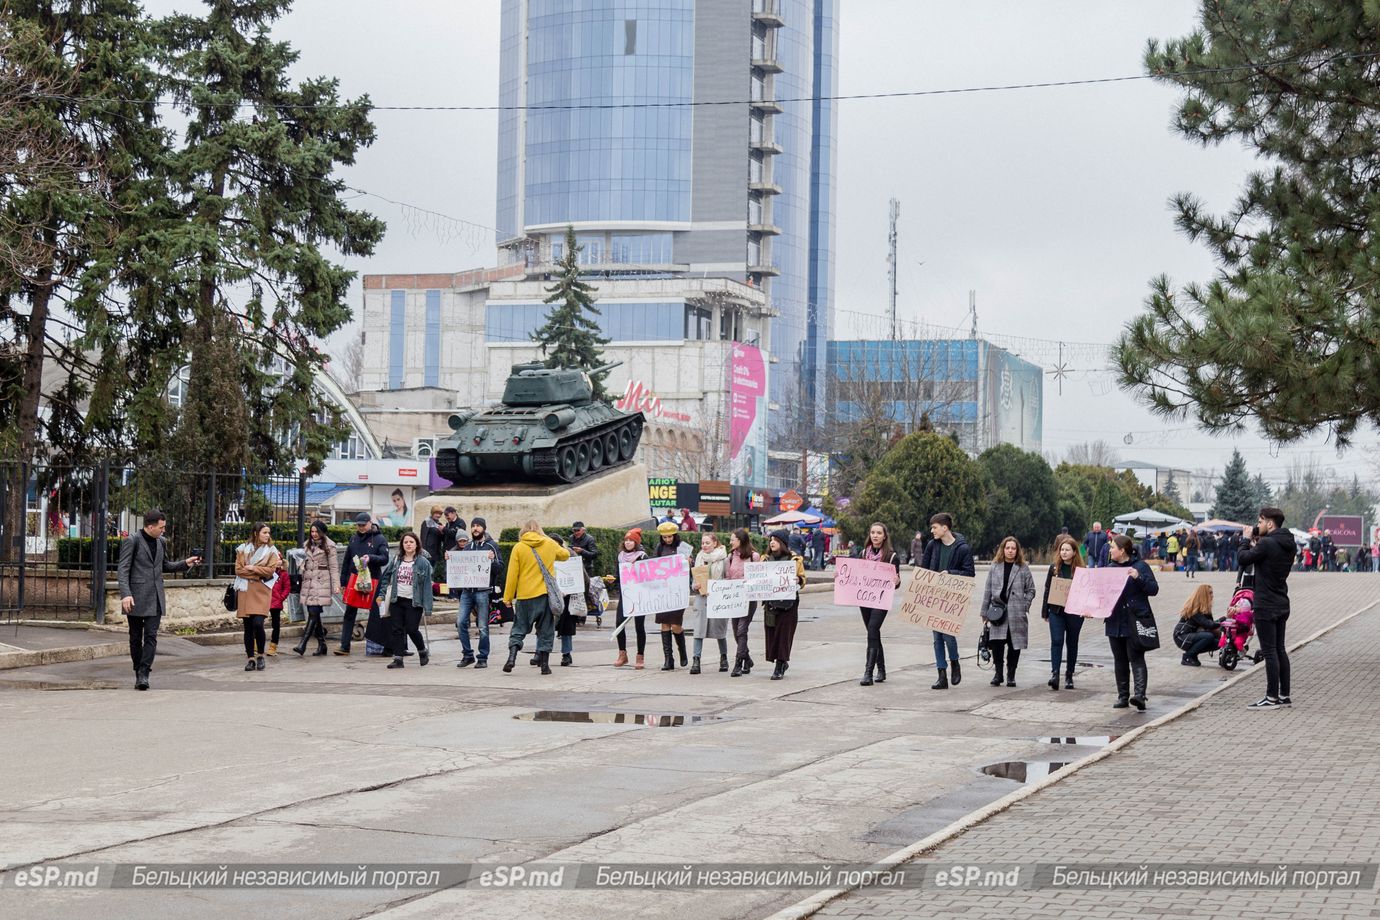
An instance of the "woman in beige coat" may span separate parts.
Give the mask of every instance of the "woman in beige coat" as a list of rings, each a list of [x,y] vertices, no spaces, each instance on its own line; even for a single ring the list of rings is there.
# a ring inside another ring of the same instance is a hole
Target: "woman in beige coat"
[[[237,593],[237,616],[244,622],[244,641],[247,658],[245,671],[266,670],[264,657],[266,642],[264,623],[269,612],[273,585],[277,577],[287,577],[280,574],[281,557],[272,540],[268,524],[256,523],[251,530],[249,540],[237,548],[236,554],[234,587]]]
[[[319,520],[312,523],[304,549],[306,557],[302,572],[300,599],[307,612],[307,621],[301,641],[293,650],[300,656],[305,655],[306,648],[313,636],[317,641],[317,647],[312,656],[325,656],[327,652],[322,614],[325,608],[331,605],[339,587],[337,579],[338,565],[336,545],[329,539],[327,525]]]

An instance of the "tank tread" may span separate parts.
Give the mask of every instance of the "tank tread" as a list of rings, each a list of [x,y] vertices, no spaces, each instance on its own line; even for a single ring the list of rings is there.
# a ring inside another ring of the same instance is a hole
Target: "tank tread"
[[[641,431],[645,424],[645,418],[640,412],[624,418],[615,420],[581,434],[569,440],[561,441],[551,448],[533,452],[532,456],[533,460],[534,474],[562,481],[575,482],[585,478],[590,473],[578,474],[568,480],[560,473],[558,455],[560,451],[569,446],[577,447],[603,437],[628,425],[632,425],[636,428],[634,452],[640,439]],[[627,461],[620,460],[610,463],[605,463],[601,470],[621,465]]]

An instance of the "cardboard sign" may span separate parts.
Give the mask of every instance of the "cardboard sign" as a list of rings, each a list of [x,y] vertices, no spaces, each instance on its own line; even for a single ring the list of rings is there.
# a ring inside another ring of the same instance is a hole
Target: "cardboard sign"
[[[487,552],[461,551],[451,551],[446,553],[446,581],[448,589],[455,591],[468,588],[488,588],[490,584],[492,562]]]
[[[916,626],[959,637],[963,629],[970,601],[975,589],[976,581],[974,577],[917,569],[908,585],[901,604],[901,619]]]
[[[1130,566],[1112,566],[1095,568],[1079,568],[1075,570],[1065,607],[1066,613],[1095,618],[1108,618],[1124,590],[1127,580],[1134,569]]]
[[[1062,607],[1066,605],[1073,580],[1056,577],[1050,580],[1050,587],[1047,604]]]
[[[689,562],[685,556],[678,553],[670,556],[650,558],[630,563],[624,562],[619,565],[623,613],[626,618],[686,609],[689,603]]]
[[[840,606],[854,606],[875,609],[889,610],[895,593],[897,572],[894,566],[885,562],[851,558],[837,560],[834,587],[834,604]]]
[[[731,580],[720,579],[710,582],[706,603],[706,617],[711,618],[733,618],[747,616],[749,606],[748,583],[744,580]]]
[[[744,562],[744,579],[748,586],[748,597],[750,601],[789,600],[797,596],[799,588],[794,560],[782,561]]]
[[[702,595],[707,594],[707,586],[709,579],[709,565],[699,565],[692,568],[692,576],[696,590]]]
[[[560,592],[564,595],[584,594],[584,573],[583,562],[578,556],[570,559],[556,562],[553,574],[557,582]]]

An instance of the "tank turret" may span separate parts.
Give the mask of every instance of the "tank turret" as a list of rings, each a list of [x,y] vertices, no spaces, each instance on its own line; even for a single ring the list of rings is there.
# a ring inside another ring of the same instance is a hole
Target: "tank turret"
[[[453,434],[440,442],[436,453],[437,473],[455,483],[500,479],[573,482],[606,468],[632,461],[645,423],[642,413],[624,413],[605,401],[595,400],[592,378],[622,364],[616,362],[589,371],[567,368],[549,368],[539,363],[513,364],[500,403],[477,412],[456,414],[449,419]]]

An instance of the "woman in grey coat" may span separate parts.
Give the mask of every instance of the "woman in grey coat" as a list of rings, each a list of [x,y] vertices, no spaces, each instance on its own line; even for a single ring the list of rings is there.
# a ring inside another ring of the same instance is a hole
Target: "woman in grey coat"
[[[995,674],[991,682],[992,686],[1001,686],[1005,659],[1005,686],[1016,687],[1015,677],[1020,651],[1028,645],[1028,615],[1030,606],[1036,596],[1035,584],[1018,540],[1013,536],[1008,536],[1000,544],[988,575],[980,609],[986,614],[994,605],[1005,607],[1005,617],[995,624],[987,617]]]

